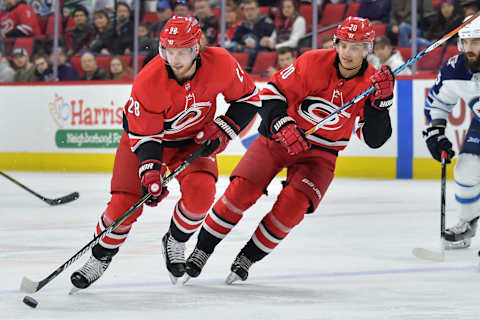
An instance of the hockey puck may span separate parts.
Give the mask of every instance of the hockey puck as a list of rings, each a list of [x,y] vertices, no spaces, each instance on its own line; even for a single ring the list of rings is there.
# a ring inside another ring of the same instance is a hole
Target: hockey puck
[[[33,298],[29,296],[25,296],[23,300],[24,303],[32,308],[36,308],[38,304],[38,302]]]

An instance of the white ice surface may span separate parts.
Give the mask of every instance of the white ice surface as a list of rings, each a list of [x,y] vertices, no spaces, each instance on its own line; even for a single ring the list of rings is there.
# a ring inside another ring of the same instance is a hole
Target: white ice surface
[[[189,320],[240,319],[244,320],[271,319],[480,319],[480,274],[477,270],[479,241],[475,238],[470,249],[446,252],[446,261],[442,263],[418,260],[410,252],[415,247],[439,249],[439,181],[335,179],[316,213],[307,217],[267,258],[253,266],[248,281],[232,286],[223,284],[231,263],[265,213],[269,211],[280,189],[279,179],[269,187],[270,196],[261,198],[232,232],[217,248],[199,278],[190,280],[187,286],[170,284],[160,252],[160,239],[167,230],[174,204],[179,198],[178,184],[173,183],[169,197],[157,208],[147,208],[104,276],[90,288],[73,296],[67,294],[71,287],[68,276],[87,259],[87,254],[32,297],[40,303],[35,310],[21,303],[25,294],[18,290],[23,275],[37,281],[47,276],[91,240],[95,225],[109,198],[109,174],[72,174],[7,172],[37,192],[53,198],[79,190],[81,199],[66,205],[52,208],[0,176],[0,319],[136,319]],[[447,225],[457,222],[457,211],[453,198],[453,182],[447,182]],[[218,184],[217,196],[221,195],[227,184],[227,178],[222,178]],[[197,239],[195,235],[186,247],[189,253]]]

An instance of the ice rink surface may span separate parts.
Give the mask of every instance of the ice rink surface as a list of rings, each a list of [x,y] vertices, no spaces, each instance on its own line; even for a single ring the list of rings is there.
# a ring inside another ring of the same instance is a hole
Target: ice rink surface
[[[157,208],[147,208],[134,227],[128,239],[102,278],[90,288],[73,296],[67,295],[71,287],[69,275],[86,261],[87,254],[32,297],[40,302],[35,310],[21,303],[25,294],[18,290],[23,275],[37,281],[47,276],[91,240],[95,225],[109,198],[109,174],[38,173],[8,172],[16,179],[45,196],[55,198],[78,190],[81,198],[64,206],[50,207],[9,181],[0,176],[0,319],[134,319],[191,320],[238,319],[244,320],[311,319],[480,319],[480,274],[477,270],[479,241],[475,238],[471,248],[447,253],[443,263],[418,260],[410,253],[413,247],[439,248],[440,181],[335,179],[316,213],[306,216],[303,222],[268,256],[250,269],[250,278],[246,281],[229,287],[223,283],[234,257],[249,238],[260,220],[270,209],[281,187],[280,180],[274,180],[269,189],[269,196],[263,196],[245,215],[243,219],[212,255],[201,276],[185,285],[171,286],[160,252],[160,239],[167,230],[174,205],[179,198],[179,189],[175,181],[170,188],[170,196]],[[454,184],[450,180],[447,184],[447,226],[456,222],[458,213],[454,200]],[[221,178],[218,184],[217,198],[227,186],[227,178]],[[196,240],[195,235],[187,245],[187,254],[191,251]]]

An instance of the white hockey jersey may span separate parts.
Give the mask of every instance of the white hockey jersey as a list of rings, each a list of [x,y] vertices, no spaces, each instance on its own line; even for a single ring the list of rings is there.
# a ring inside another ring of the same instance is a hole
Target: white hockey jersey
[[[450,58],[445,64],[438,75],[434,85],[430,90],[425,105],[425,115],[430,123],[432,120],[443,119],[447,120],[448,116],[461,97],[473,112],[475,120],[480,121],[480,73],[474,73],[465,67],[465,58],[463,53]]]

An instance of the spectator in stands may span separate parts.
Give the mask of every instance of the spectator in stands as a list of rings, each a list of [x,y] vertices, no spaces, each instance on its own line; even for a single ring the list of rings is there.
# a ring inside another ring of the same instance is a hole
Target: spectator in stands
[[[440,0],[440,7],[437,11],[437,13],[434,17],[427,33],[426,34],[426,38],[431,41],[434,42],[439,39],[444,35],[451,31],[457,27],[462,24],[463,18],[463,9],[460,4],[456,1],[452,0]],[[453,36],[445,43],[448,45],[455,45],[457,41],[457,36]]]
[[[46,56],[42,54],[41,55],[37,55],[34,57],[33,62],[35,69],[35,74],[37,81],[43,81],[41,82],[50,81],[54,81],[53,72],[51,68],[49,68],[48,60],[47,56]]]
[[[112,47],[109,53],[117,55],[130,54],[133,49],[133,42],[134,28],[133,23],[131,20],[131,11],[129,6],[124,2],[117,2],[117,20],[115,33],[113,39],[111,39],[112,43]]]
[[[399,51],[395,50],[390,41],[387,37],[383,36],[375,37],[374,44],[374,54],[378,57],[379,61],[379,65],[387,65],[393,70],[394,70],[401,66],[405,63]],[[408,67],[398,74],[400,75],[411,75],[412,73]]]
[[[3,0],[6,10],[0,12],[0,34],[4,37],[29,37],[39,35],[40,30],[36,14],[33,9],[26,4],[25,1],[17,0]]]
[[[334,40],[333,35],[327,35],[322,38],[322,49],[330,49],[334,48]]]
[[[275,20],[276,32],[276,43],[275,48],[288,47],[297,48],[299,40],[305,35],[306,31],[306,21],[304,17],[300,14],[297,1],[293,0],[282,0],[281,5],[281,11],[279,17]]]
[[[14,82],[32,82],[36,81],[35,70],[34,66],[30,63],[29,58],[28,52],[23,48],[16,48],[12,51],[13,61],[15,66],[17,70],[14,76]]]
[[[57,52],[58,74],[58,81],[78,81],[80,78],[77,70],[68,62],[67,51],[68,49],[64,47],[59,47]],[[53,65],[54,57],[53,51],[50,57],[50,65]]]
[[[295,55],[295,51],[293,48],[289,47],[281,47],[277,49],[277,57],[278,65],[279,69],[276,68],[276,66],[271,66],[267,69],[266,74],[267,77],[270,78],[277,72],[282,69],[294,63],[296,59]]]
[[[208,42],[207,45],[212,46],[217,43],[217,39],[219,24],[217,16],[212,12],[209,0],[195,0],[194,5],[194,16],[196,17],[200,24],[201,29],[206,38]]]
[[[464,12],[464,18],[468,17],[468,16],[476,14],[480,9],[480,3],[475,1],[470,1],[472,2],[467,2],[463,4]]]
[[[105,69],[98,67],[96,62],[95,57],[91,52],[84,52],[81,57],[81,66],[84,73],[81,77],[81,80],[86,80],[90,81],[95,80],[107,80],[107,73]]]
[[[391,5],[389,31],[398,38],[398,46],[410,46],[410,40],[412,27],[411,24],[411,1],[405,0],[391,0]],[[430,42],[420,37],[424,31],[417,27],[417,45],[421,47],[430,45]],[[423,11],[423,13],[427,13],[433,11],[432,2],[428,0],[423,0],[423,10],[420,8],[418,8],[418,12]],[[419,23],[424,19],[419,13],[418,18]]]
[[[148,22],[143,22],[139,24],[138,29],[139,47],[139,51],[141,55],[146,55],[152,50],[158,50],[159,41],[156,39],[151,37],[150,34],[151,24]]]
[[[257,0],[245,0],[242,2],[245,20],[240,24],[235,32],[232,42],[232,50],[239,52],[246,52],[250,53],[248,66],[252,65],[258,51],[265,50],[270,50],[269,43],[274,43],[275,33],[275,26],[272,20],[259,11]]]
[[[94,13],[93,29],[94,28],[92,39],[94,39],[90,43],[89,47],[91,51],[105,55],[110,55],[109,48],[109,41],[114,37],[114,33],[113,26],[111,26],[110,19],[106,10],[99,10]]]
[[[226,14],[225,18],[226,24],[225,38],[224,47],[230,51],[233,45],[232,40],[234,36],[236,30],[241,23],[242,19],[242,14],[240,9],[233,0],[228,0],[226,7]]]
[[[91,42],[94,36],[95,31],[93,27],[88,20],[89,13],[87,9],[83,6],[79,5],[74,9],[73,14],[73,19],[75,23],[75,27],[72,29],[66,30],[64,38],[65,38],[65,43],[69,49],[68,51],[68,55],[71,56],[75,55],[81,51],[88,49]]]
[[[110,80],[119,81],[132,81],[133,79],[132,74],[132,70],[128,67],[125,65],[124,61],[117,57],[113,57],[109,64],[108,77],[106,77]]]
[[[175,16],[186,17],[190,16],[190,10],[186,0],[179,0],[175,3],[174,8],[174,14]]]
[[[4,51],[0,49],[0,82],[12,82],[14,79],[15,72],[11,66],[9,62],[4,56]]]
[[[360,5],[357,16],[364,18],[368,18],[372,24],[388,24],[390,15],[391,5],[391,0],[360,0]],[[409,1],[411,0],[404,0]]]
[[[172,15],[172,11],[171,6],[168,0],[159,0],[157,3],[157,14],[159,21],[159,22],[153,25],[150,30],[151,33],[154,38],[159,38],[160,33],[163,28]]]

